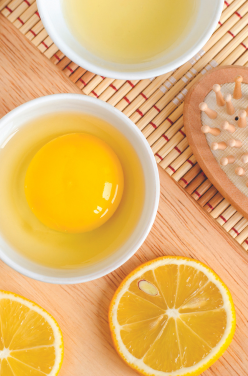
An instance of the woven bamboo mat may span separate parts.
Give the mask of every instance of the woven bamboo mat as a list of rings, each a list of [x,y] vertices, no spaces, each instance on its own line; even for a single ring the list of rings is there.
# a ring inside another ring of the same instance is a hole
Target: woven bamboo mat
[[[190,88],[202,74],[216,66],[235,64],[248,67],[248,0],[233,0],[225,1],[222,15],[215,32],[211,38],[203,48],[195,57],[178,69],[159,77],[139,81],[135,80],[117,80],[96,75],[75,64],[60,51],[48,35],[40,19],[35,0],[0,0],[0,11],[17,28],[49,59],[56,65],[87,95],[98,98],[109,103],[117,108],[125,114],[133,121],[146,137],[152,149],[158,164],[170,175],[224,228],[244,249],[248,251],[248,221],[228,203],[206,177],[200,168],[191,150],[184,132],[183,119],[182,115],[184,98]]]

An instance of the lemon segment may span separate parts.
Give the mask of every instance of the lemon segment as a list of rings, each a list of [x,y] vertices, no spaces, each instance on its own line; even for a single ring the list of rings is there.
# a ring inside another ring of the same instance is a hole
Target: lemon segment
[[[0,291],[0,376],[44,376],[46,375],[53,376],[57,375],[61,366],[63,357],[63,340],[61,331],[54,318],[43,309],[34,303],[22,297],[12,293]]]
[[[182,306],[186,299],[192,295],[192,294],[196,294],[198,290],[204,286],[208,281],[208,277],[202,272],[189,266],[185,265],[180,265],[178,268],[179,272],[178,287],[178,292],[176,298],[175,308],[178,308]]]
[[[126,292],[121,298],[120,302],[120,306],[118,312],[118,322],[122,325],[128,324],[135,323],[153,318],[164,314],[165,312],[164,310],[150,302],[130,292]],[[127,312],[131,313],[127,316]]]
[[[227,326],[227,314],[224,308],[205,312],[200,312],[188,314],[181,315],[180,318],[184,324],[185,324],[194,332],[201,338],[204,338],[204,341],[212,348],[216,346],[221,340],[224,334],[225,330]]]
[[[135,280],[130,284],[129,291],[132,292],[137,295],[144,299],[149,301],[163,309],[167,309],[167,305],[163,297],[160,289],[158,288],[156,280],[153,271],[149,271],[145,273],[137,280]],[[154,296],[144,291],[146,290],[141,288],[139,281],[149,281],[154,287],[155,285],[158,292],[158,294]]]
[[[14,336],[24,321],[30,309],[24,305],[24,306],[20,303],[16,301],[12,301],[11,299],[4,298],[0,300],[1,330],[2,335],[1,342],[1,351],[4,347],[8,348]]]
[[[212,365],[223,353],[230,344],[234,334],[236,322],[234,305],[229,290],[215,273],[205,265],[195,260],[179,257],[164,257],[149,262],[136,269],[125,279],[117,290],[110,305],[109,316],[110,328],[115,348],[124,361],[141,374],[149,376],[197,376]]]
[[[180,344],[181,354],[181,365],[186,368],[191,367],[198,363],[205,358],[212,350],[210,346],[206,343],[204,339],[200,337],[192,330],[179,319],[177,318],[176,323],[178,334],[178,339]]]
[[[172,318],[170,318],[164,327],[161,333],[151,346],[144,358],[144,363],[151,368],[158,371],[167,372],[172,372],[177,370],[181,368],[180,349],[176,331],[177,331],[175,320]]]
[[[189,297],[183,304],[179,309],[179,313],[186,313],[198,311],[210,311],[218,308],[222,308],[224,304],[224,300],[220,290],[213,282],[209,282],[204,286],[197,292]]]
[[[10,352],[10,357],[14,358],[14,359],[31,367],[47,374],[51,371],[52,367],[55,363],[56,355],[54,346],[47,347],[43,346],[45,347],[40,346],[42,347],[26,350],[22,350],[14,351]]]
[[[146,354],[150,347],[150,343],[154,342],[164,326],[168,319],[167,315],[162,315],[155,318],[146,320],[123,326],[120,333],[122,341],[129,350],[132,355],[139,359],[141,359]]]
[[[163,267],[159,267],[154,270],[154,274],[157,281],[157,283],[160,287],[163,296],[168,308],[173,308],[175,304],[178,276],[178,269],[177,265],[170,264],[172,265],[167,265]]]
[[[21,362],[20,362],[13,358],[9,357],[8,362],[10,367],[15,375],[22,376],[44,376],[44,373],[37,370]]]
[[[0,375],[3,376],[15,376],[12,371],[7,361],[5,360],[7,359],[3,359],[0,364],[1,364],[1,370]]]

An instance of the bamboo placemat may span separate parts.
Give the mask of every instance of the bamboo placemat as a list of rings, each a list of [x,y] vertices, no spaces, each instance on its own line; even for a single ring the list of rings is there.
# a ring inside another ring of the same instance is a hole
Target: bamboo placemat
[[[49,59],[56,65],[87,95],[98,98],[109,103],[117,108],[125,114],[133,121],[146,137],[154,153],[157,163],[183,187],[238,243],[248,250],[248,221],[228,203],[206,177],[200,168],[192,152],[185,135],[182,116],[184,99],[190,87],[206,72],[216,66],[236,64],[248,67],[248,0],[233,0],[225,1],[222,15],[214,34],[201,51],[188,62],[176,70],[159,77],[143,80],[117,80],[96,75],[75,64],[60,51],[48,35],[41,22],[37,7],[36,0],[0,0],[0,11],[17,28]]]

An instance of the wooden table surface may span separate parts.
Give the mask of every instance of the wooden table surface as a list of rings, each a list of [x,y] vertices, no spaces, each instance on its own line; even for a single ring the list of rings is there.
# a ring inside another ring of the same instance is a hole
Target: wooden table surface
[[[125,276],[141,263],[163,255],[181,255],[198,259],[208,265],[219,274],[231,291],[236,308],[237,318],[237,328],[235,337],[230,347],[223,357],[204,373],[205,376],[247,376],[248,360],[248,255],[203,209],[160,168],[161,192],[159,210],[152,230],[142,247],[129,261],[116,271],[98,280],[84,284],[69,286],[50,285],[31,280],[17,273],[0,261],[0,289],[12,291],[35,301],[49,311],[58,321],[63,332],[65,344],[65,359],[59,376],[99,376],[135,376],[136,372],[128,368],[116,354],[111,341],[107,317],[109,303],[118,285]],[[33,46],[4,18],[0,15],[0,118],[17,106],[29,100],[49,94],[67,92],[83,94],[74,84]]]

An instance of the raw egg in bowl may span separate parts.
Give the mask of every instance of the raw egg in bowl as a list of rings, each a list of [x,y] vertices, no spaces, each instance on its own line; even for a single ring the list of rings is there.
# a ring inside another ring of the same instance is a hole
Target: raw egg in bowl
[[[159,200],[159,179],[157,166],[150,148],[144,136],[127,117],[110,105],[96,99],[76,94],[60,94],[43,97],[29,102],[17,108],[0,120],[0,258],[11,267],[29,277],[46,282],[63,284],[80,283],[95,279],[107,274],[120,266],[134,254],[145,240],[155,219]]]

